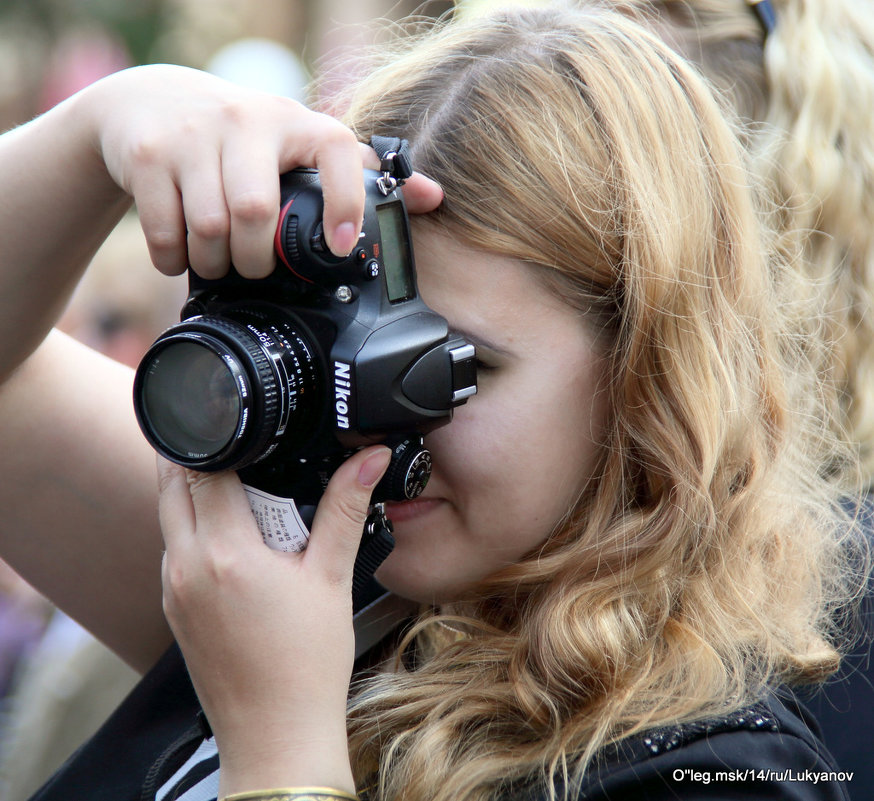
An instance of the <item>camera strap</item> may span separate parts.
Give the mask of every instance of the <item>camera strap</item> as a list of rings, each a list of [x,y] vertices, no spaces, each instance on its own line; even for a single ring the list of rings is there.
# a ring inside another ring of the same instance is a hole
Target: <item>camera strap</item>
[[[409,144],[408,140],[395,137],[388,137],[376,135],[371,137],[370,144],[380,159],[380,169],[382,176],[376,181],[381,192],[386,196],[404,183],[413,173]]]
[[[386,517],[383,503],[376,503],[371,506],[365,523],[363,534],[356,557],[353,570],[353,609],[358,612],[373,599],[374,594],[382,592],[381,588],[373,584],[373,574],[394,548],[393,528],[390,520]]]

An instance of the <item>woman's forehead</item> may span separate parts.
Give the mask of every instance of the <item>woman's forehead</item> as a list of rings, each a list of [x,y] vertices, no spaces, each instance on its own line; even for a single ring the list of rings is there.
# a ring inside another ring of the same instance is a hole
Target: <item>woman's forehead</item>
[[[495,353],[510,353],[519,348],[521,339],[527,336],[532,338],[531,347],[541,347],[568,325],[575,331],[580,327],[579,312],[560,300],[538,277],[534,267],[520,260],[471,247],[458,239],[429,227],[419,227],[413,238],[419,287],[424,301],[446,318],[452,326]]]

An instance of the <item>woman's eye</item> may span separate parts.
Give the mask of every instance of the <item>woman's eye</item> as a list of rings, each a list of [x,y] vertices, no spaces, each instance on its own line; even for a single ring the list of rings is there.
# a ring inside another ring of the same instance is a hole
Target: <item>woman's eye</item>
[[[495,369],[495,365],[491,364],[480,359],[476,359],[476,368],[478,373],[492,371]]]

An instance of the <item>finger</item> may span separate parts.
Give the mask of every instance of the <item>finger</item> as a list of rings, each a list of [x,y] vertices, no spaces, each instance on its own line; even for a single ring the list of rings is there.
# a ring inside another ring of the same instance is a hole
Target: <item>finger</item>
[[[414,173],[404,184],[403,191],[404,199],[409,213],[416,214],[426,213],[434,210],[442,203],[444,195],[442,189],[438,183],[420,173]]]
[[[166,548],[175,548],[186,538],[190,537],[195,529],[195,516],[184,468],[157,456],[157,463],[159,499],[159,518]]]
[[[391,457],[391,450],[384,446],[376,446],[359,452],[345,462],[332,477],[318,506],[308,546],[304,553],[306,561],[317,568],[333,582],[351,582],[353,565],[363,531],[373,488],[385,472]]]
[[[319,170],[324,200],[323,222],[327,244],[335,255],[347,256],[357,244],[363,221],[365,198],[363,178],[363,158],[360,144],[349,129],[331,120],[316,147],[314,155],[315,165]]]
[[[213,541],[217,543],[224,539],[233,545],[241,545],[259,543],[263,541],[241,482],[237,474],[232,471],[209,473],[186,470],[185,476],[195,519],[197,533],[206,532]]]
[[[359,142],[359,148],[362,158],[363,167],[368,169],[377,170],[380,168],[381,164],[380,158],[372,147],[364,143]]]
[[[227,273],[230,259],[229,237],[230,233],[230,218],[225,199],[219,155],[215,151],[207,150],[199,153],[198,163],[187,166],[184,176],[180,180],[184,213],[188,233],[187,238],[188,259],[193,270],[204,279],[218,279]]]
[[[151,171],[148,178],[143,178],[130,188],[135,199],[139,218],[147,243],[151,259],[157,269],[166,275],[178,275],[184,272],[188,267],[185,224],[180,193],[169,174]]]
[[[238,272],[248,278],[263,278],[270,274],[276,265],[273,244],[280,208],[279,170],[277,162],[275,141],[267,141],[260,137],[247,135],[236,137],[225,145],[222,154],[222,168],[225,200],[229,211],[230,229],[230,257]]]

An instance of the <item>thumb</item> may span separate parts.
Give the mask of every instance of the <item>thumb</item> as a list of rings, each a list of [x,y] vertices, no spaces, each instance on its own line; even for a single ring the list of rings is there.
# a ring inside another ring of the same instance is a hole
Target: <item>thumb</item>
[[[333,475],[317,508],[307,549],[304,553],[306,560],[320,570],[333,582],[344,582],[351,581],[354,562],[361,538],[373,489],[385,472],[391,459],[391,450],[384,446],[377,446],[360,451],[349,458]]]

